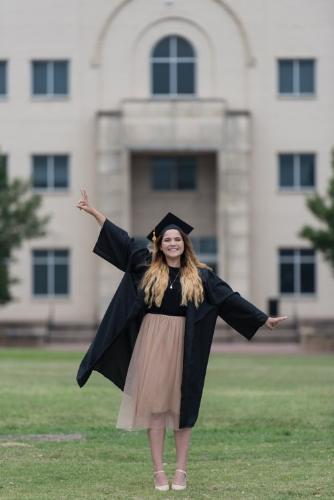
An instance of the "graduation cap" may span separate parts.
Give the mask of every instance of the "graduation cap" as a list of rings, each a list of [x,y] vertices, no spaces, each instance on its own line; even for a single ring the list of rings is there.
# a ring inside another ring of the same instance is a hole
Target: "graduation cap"
[[[176,229],[181,230],[188,235],[194,228],[178,217],[170,212],[167,213],[167,214],[155,227],[147,236],[148,239],[154,242],[156,238],[163,234],[166,230],[171,229]]]

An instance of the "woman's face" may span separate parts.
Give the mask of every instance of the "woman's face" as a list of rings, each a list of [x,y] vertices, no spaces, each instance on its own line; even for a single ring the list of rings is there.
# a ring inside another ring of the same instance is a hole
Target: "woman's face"
[[[172,258],[179,257],[183,254],[184,248],[184,244],[183,239],[180,233],[177,229],[168,229],[164,234],[162,239],[160,248],[166,257]]]

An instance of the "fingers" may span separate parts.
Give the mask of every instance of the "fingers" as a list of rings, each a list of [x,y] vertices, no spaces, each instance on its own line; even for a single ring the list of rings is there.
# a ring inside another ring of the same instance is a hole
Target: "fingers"
[[[268,328],[272,330],[273,329],[281,322],[288,318],[288,316],[281,316],[283,317],[270,318],[267,324]]]
[[[80,190],[85,201],[88,201],[88,196],[86,190],[83,188],[80,189]]]
[[[283,317],[274,318],[277,323],[281,322],[288,318],[287,316],[283,316]]]

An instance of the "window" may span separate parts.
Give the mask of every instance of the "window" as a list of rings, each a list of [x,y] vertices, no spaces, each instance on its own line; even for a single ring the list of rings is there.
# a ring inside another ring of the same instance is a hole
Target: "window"
[[[312,249],[292,249],[279,249],[279,281],[280,293],[285,294],[315,294],[315,251]]]
[[[279,187],[284,189],[300,190],[315,187],[315,155],[312,153],[295,154],[291,153],[282,153],[278,155],[279,163]]]
[[[6,187],[7,185],[8,177],[7,168],[8,160],[7,155],[3,154],[0,153],[0,189],[2,189]]]
[[[7,94],[7,61],[0,61],[0,97],[6,96]]]
[[[279,95],[293,95],[297,96],[310,95],[314,95],[315,91],[315,61],[312,59],[278,59],[278,79]]]
[[[69,251],[65,249],[47,250],[41,249],[34,250],[32,255],[33,261],[33,296],[52,296],[69,295]]]
[[[52,191],[57,190],[67,190],[69,183],[69,166],[68,168],[69,160],[68,155],[60,154],[54,155],[32,155],[32,184],[35,189],[48,190]]]
[[[217,238],[214,236],[209,236],[203,237],[190,237],[195,252],[200,261],[205,263],[211,267],[215,273],[217,270]]]
[[[196,59],[192,45],[185,39],[179,36],[168,36],[159,41],[153,49],[151,59],[151,70],[152,94],[156,96],[183,96],[195,94],[195,75]]]
[[[67,96],[69,92],[68,88],[69,86],[68,79],[69,81],[68,70],[69,62],[64,60],[60,61],[32,61],[32,92],[33,96]]]
[[[195,157],[185,156],[181,156],[177,157],[156,157],[152,159],[152,186],[153,190],[195,190],[197,187],[197,162]]]

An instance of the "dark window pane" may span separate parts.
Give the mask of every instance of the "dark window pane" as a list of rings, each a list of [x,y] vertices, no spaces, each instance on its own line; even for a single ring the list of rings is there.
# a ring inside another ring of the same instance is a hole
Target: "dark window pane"
[[[295,291],[294,288],[294,266],[293,264],[285,263],[281,263],[280,266],[280,292],[283,293],[292,293]]]
[[[192,47],[190,43],[185,39],[181,37],[177,37],[177,56],[180,57],[194,57],[194,52]]]
[[[302,263],[301,266],[301,292],[304,293],[313,293],[315,290],[315,268],[314,263]]]
[[[186,189],[196,189],[196,165],[194,160],[182,161],[181,159],[178,165],[178,175],[177,188],[181,190]]]
[[[47,63],[45,62],[33,62],[33,94],[36,95],[43,94],[41,95],[47,94]]]
[[[166,37],[157,44],[153,52],[153,57],[169,57],[170,55],[170,37]]]
[[[34,266],[33,279],[33,293],[36,294],[47,294],[48,290],[47,265],[43,264],[35,264]]]
[[[68,250],[56,250],[54,251],[54,255],[57,259],[57,257],[64,258],[64,257],[67,258],[68,256]]]
[[[0,189],[5,188],[7,185],[7,155],[1,155],[0,153]]]
[[[67,294],[68,292],[68,265],[66,264],[56,264],[55,267],[55,273],[54,278],[55,288],[54,293],[57,294]]]
[[[192,237],[190,238],[193,246],[194,251],[197,253],[201,252],[200,251],[200,238],[198,237]]]
[[[200,251],[201,253],[212,254],[216,254],[217,250],[217,241],[215,237],[203,237],[201,238],[200,239]]]
[[[0,61],[0,95],[6,95],[7,93],[7,62],[5,61]]]
[[[153,63],[153,94],[169,94],[170,92],[169,77],[170,79],[170,67],[169,63]]]
[[[67,61],[57,61],[53,63],[54,90],[54,94],[63,95],[68,93],[68,65]]]
[[[33,253],[34,259],[35,257],[38,258],[46,258],[48,254],[48,250],[34,250]]]
[[[279,154],[279,183],[280,187],[290,187],[294,185],[294,172],[293,168],[294,162],[294,158],[292,154]]]
[[[38,188],[45,188],[48,186],[47,177],[47,156],[38,155],[33,157],[33,187]]]
[[[299,62],[300,78],[300,92],[303,93],[313,93],[314,91],[314,61],[312,60],[300,60]]]
[[[314,256],[314,249],[301,249],[300,251],[300,255],[303,256]]]
[[[301,186],[310,187],[314,186],[314,155],[312,154],[301,154],[300,157],[300,180]]]
[[[195,86],[194,77],[194,63],[177,63],[177,94],[193,94]]]
[[[282,93],[292,93],[293,91],[293,63],[292,61],[280,60],[279,63],[279,92]]]
[[[168,166],[161,164],[157,164],[153,166],[153,189],[158,190],[168,190],[172,188],[172,171]]]
[[[54,187],[60,188],[59,187],[63,188],[68,186],[68,157],[65,155],[56,155],[54,158]]]
[[[280,255],[280,256],[285,257],[293,257],[293,256],[295,252],[293,249],[282,249],[279,251]]]

